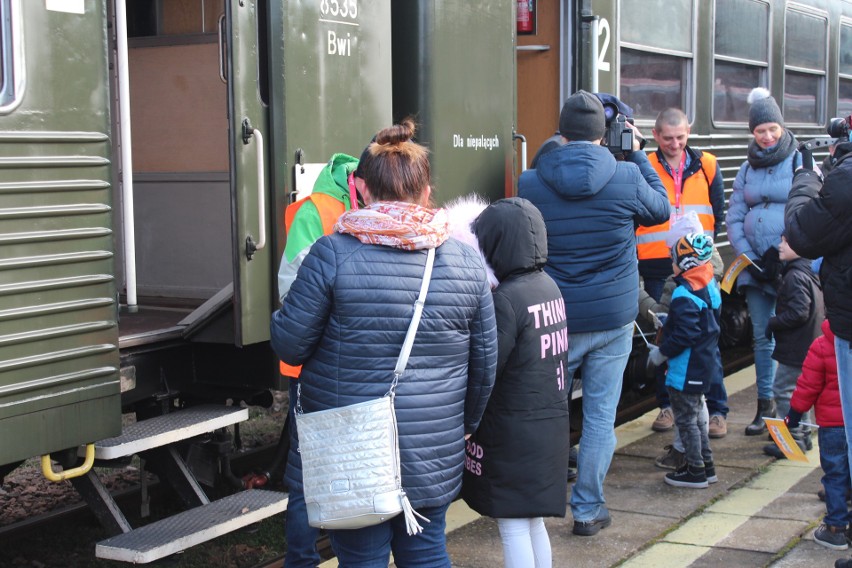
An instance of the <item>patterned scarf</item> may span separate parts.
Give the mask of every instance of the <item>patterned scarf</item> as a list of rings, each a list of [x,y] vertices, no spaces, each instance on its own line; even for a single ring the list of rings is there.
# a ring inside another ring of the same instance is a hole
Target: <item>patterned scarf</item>
[[[384,245],[406,250],[415,250],[436,248],[449,238],[448,217],[443,209],[435,210],[411,203],[403,202],[377,202],[360,209],[347,211],[340,216],[334,228],[336,232],[353,235],[363,243]]]

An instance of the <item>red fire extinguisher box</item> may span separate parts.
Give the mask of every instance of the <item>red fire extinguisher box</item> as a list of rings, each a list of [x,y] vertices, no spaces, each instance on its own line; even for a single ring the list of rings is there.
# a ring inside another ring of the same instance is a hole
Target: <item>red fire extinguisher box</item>
[[[536,0],[517,0],[516,20],[517,26],[517,33],[520,35],[531,35],[536,33]]]

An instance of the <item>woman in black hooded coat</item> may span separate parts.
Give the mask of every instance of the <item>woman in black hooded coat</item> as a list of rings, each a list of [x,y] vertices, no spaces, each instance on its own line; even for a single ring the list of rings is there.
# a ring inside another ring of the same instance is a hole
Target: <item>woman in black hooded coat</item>
[[[498,361],[496,382],[479,427],[467,443],[462,495],[467,504],[481,514],[498,519],[507,567],[551,567],[550,545],[542,516],[564,517],[566,512],[569,441],[569,402],[570,382],[566,378],[568,337],[564,303],[558,286],[543,270],[547,257],[546,229],[540,211],[524,198],[510,198],[495,202],[483,211],[473,224],[480,249],[499,283],[493,291],[498,333]]]

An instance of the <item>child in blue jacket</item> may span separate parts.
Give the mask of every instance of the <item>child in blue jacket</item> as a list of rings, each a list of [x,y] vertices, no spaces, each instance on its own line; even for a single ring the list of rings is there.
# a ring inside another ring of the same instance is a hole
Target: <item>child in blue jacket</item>
[[[679,238],[671,250],[676,288],[673,294],[668,316],[662,329],[662,339],[659,347],[653,345],[649,358],[657,366],[668,360],[666,386],[670,395],[676,423],[684,442],[686,461],[678,470],[666,474],[665,481],[669,485],[692,488],[704,488],[717,481],[707,430],[704,396],[713,380],[721,381],[723,373],[718,343],[720,332],[719,318],[721,302],[720,290],[714,278],[712,265],[708,264],[713,252],[713,239],[702,233],[690,233]]]

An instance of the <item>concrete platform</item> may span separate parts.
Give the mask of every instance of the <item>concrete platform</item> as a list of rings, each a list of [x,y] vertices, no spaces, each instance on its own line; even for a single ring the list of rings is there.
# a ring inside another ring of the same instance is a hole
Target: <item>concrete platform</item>
[[[553,567],[607,567],[614,566],[660,568],[688,566],[712,568],[725,567],[831,567],[837,558],[850,557],[852,551],[832,551],[813,542],[812,534],[826,510],[815,494],[821,486],[818,447],[808,453],[809,464],[766,457],[761,448],[769,442],[765,436],[745,437],[744,428],[753,418],[757,403],[752,366],[725,379],[729,394],[728,436],[711,442],[719,482],[703,490],[670,487],[663,482],[664,471],[654,466],[654,460],[672,440],[672,433],[654,433],[650,427],[656,415],[655,411],[616,429],[618,447],[605,483],[605,497],[614,523],[594,537],[573,536],[570,508],[566,517],[546,519],[553,553]],[[503,565],[502,549],[495,520],[479,516],[459,501],[453,504],[448,515],[448,548],[454,568],[495,568]]]

